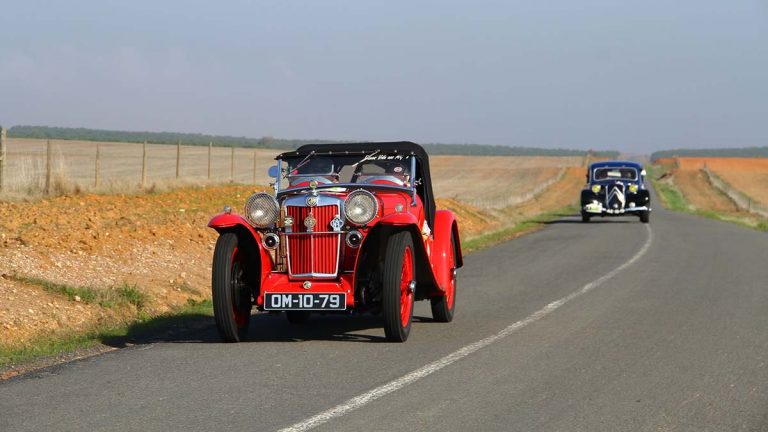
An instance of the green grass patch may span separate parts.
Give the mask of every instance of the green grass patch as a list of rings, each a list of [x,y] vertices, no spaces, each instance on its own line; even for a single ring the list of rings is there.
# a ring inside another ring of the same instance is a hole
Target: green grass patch
[[[96,333],[92,332],[76,333],[64,335],[48,336],[42,337],[20,347],[12,347],[0,346],[0,367],[28,363],[37,359],[45,357],[52,357],[79,350],[92,347],[100,343]]]
[[[38,286],[44,290],[44,291],[64,296],[71,301],[81,301],[88,304],[94,303],[98,303],[103,296],[100,292],[91,288],[81,287],[74,287],[69,285],[54,283],[40,278],[11,275],[10,278],[18,282]]]
[[[0,346],[0,367],[27,363],[42,358],[51,358],[89,348],[102,344],[114,346],[123,346],[130,341],[141,341],[162,330],[182,328],[190,328],[203,319],[207,319],[213,315],[212,303],[208,300],[196,301],[190,299],[186,305],[170,313],[154,317],[141,316],[134,321],[120,325],[102,325],[84,332],[74,332],[63,334],[55,334],[38,338],[20,347]]]
[[[690,207],[682,194],[673,184],[655,181],[654,186],[662,205],[666,208],[672,210],[677,211],[690,212]]]
[[[87,287],[78,287],[56,283],[39,278],[15,275],[11,275],[10,278],[15,281],[40,287],[45,291],[65,297],[71,301],[77,301],[89,304],[97,304],[102,307],[111,308],[124,306],[129,304],[135,306],[139,310],[143,309],[149,299],[147,295],[139,289],[137,285],[133,284],[124,283],[117,287],[109,289],[95,289]]]
[[[148,295],[138,289],[137,284],[130,285],[124,282],[121,286],[117,287],[116,291],[118,296],[125,301],[130,304],[134,306],[139,310],[142,310],[149,300]]]

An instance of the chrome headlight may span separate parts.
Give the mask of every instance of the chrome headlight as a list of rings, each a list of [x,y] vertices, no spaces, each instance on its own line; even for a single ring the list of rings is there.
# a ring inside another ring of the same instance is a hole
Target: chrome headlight
[[[636,184],[630,184],[628,188],[631,193],[637,193],[639,188],[640,187]]]
[[[591,189],[593,193],[599,193],[601,189],[601,186],[597,184],[593,185],[592,185]]]
[[[245,215],[247,220],[253,225],[258,228],[267,228],[275,225],[278,218],[279,212],[279,205],[275,198],[271,195],[266,193],[258,193],[251,196],[248,200],[245,206]]]
[[[377,215],[378,209],[378,203],[373,194],[365,190],[359,189],[349,194],[345,201],[345,208],[344,210],[346,219],[357,225],[364,225],[370,222]]]

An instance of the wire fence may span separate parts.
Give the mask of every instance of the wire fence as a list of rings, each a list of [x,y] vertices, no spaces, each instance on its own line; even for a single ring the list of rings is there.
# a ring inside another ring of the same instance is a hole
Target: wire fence
[[[268,168],[275,163],[274,158],[281,150],[259,148],[210,146],[175,144],[154,144],[6,138],[4,130],[0,130],[0,197],[9,198],[65,194],[78,191],[108,193],[122,193],[144,190],[165,189],[187,185],[204,185],[228,183],[266,185],[275,180],[266,175]],[[436,156],[432,158],[433,184],[438,198],[454,198],[483,209],[498,209],[526,202],[541,194],[564,176],[567,167],[581,166],[586,161],[580,157],[536,157],[514,156],[482,157]],[[500,175],[505,188],[499,188]],[[461,181],[456,182],[459,169]]]
[[[0,133],[0,192],[6,194],[54,194],[73,189],[92,191],[119,191],[168,185],[232,183],[265,185],[271,181],[266,172],[279,150],[235,147],[203,146],[154,144],[22,139],[7,138],[3,129]]]
[[[763,217],[768,217],[768,207],[759,202],[757,202],[742,192],[734,188],[710,170],[706,166],[702,169],[707,176],[709,181],[714,187],[718,189],[731,199],[739,208]]]

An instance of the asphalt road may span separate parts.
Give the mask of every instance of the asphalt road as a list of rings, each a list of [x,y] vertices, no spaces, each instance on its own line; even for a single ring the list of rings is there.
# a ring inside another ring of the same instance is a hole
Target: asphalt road
[[[296,430],[339,431],[705,431],[768,430],[768,235],[733,225],[656,209],[649,227],[632,218],[597,220],[587,225],[567,216],[538,232],[468,256],[460,273],[457,317],[452,324],[431,323],[427,303],[419,303],[410,339],[404,344],[383,343],[383,331],[374,319],[320,316],[305,326],[291,326],[279,315],[254,316],[252,342],[234,344],[219,344],[212,324],[193,336],[144,344],[0,382],[0,431],[226,431]]]

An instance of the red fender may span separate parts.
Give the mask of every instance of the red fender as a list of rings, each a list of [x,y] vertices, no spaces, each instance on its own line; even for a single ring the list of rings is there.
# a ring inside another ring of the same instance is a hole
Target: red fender
[[[220,233],[227,230],[224,229],[236,226],[241,226],[247,229],[256,238],[257,234],[242,216],[228,213],[222,213],[215,216],[209,221],[208,226]]]
[[[267,251],[261,244],[261,238],[249,223],[241,216],[231,214],[223,213],[213,217],[208,224],[209,227],[215,230],[220,234],[227,232],[233,232],[237,234],[239,239],[246,238],[250,238],[253,242],[258,250],[260,257],[261,280],[263,281],[272,271],[272,260],[270,255]]]
[[[430,263],[429,253],[422,237],[417,217],[410,213],[404,212],[399,212],[390,214],[379,219],[376,223],[366,235],[360,250],[364,250],[369,247],[371,241],[375,242],[386,239],[393,231],[406,231],[410,232],[413,238],[416,257],[416,278],[420,286],[430,294],[424,296],[429,297],[438,285]],[[357,286],[357,278],[361,273],[361,260],[364,255],[359,253],[355,267],[356,268],[354,285]],[[417,288],[417,295],[421,288]]]
[[[377,223],[377,225],[402,226],[412,225],[416,226],[418,231],[418,219],[413,214],[405,212],[399,212],[395,213],[392,213],[381,218]]]
[[[445,290],[451,280],[453,268],[450,265],[450,259],[452,252],[451,236],[454,235],[455,241],[455,260],[454,268],[460,268],[463,264],[459,237],[458,234],[458,226],[455,215],[450,210],[437,210],[435,214],[434,238],[432,248],[432,269],[441,291]]]

